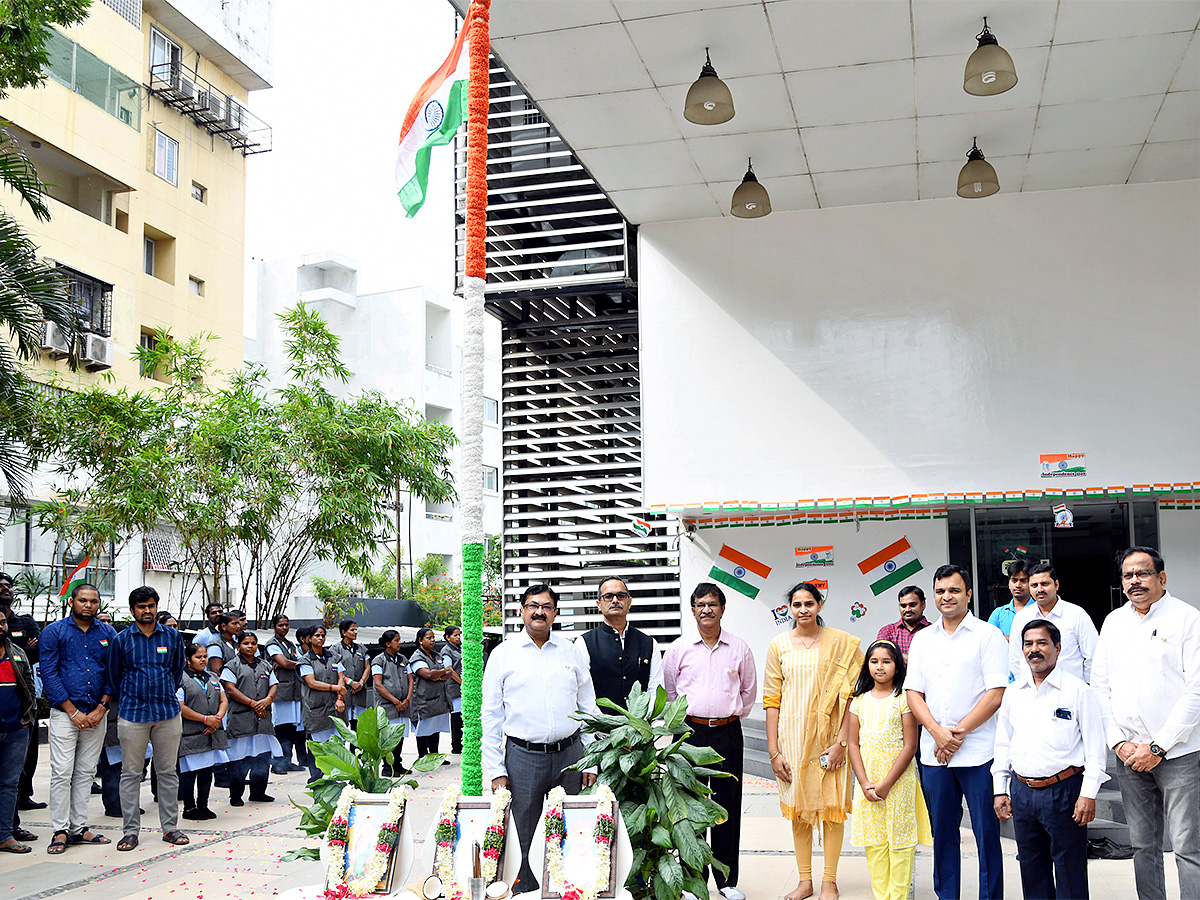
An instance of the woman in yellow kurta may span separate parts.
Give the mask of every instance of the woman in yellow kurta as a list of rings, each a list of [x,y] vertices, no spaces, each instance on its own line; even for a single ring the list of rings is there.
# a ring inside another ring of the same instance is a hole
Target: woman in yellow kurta
[[[820,823],[824,832],[824,869],[820,900],[834,900],[839,896],[836,879],[845,821],[850,808],[846,759],[849,703],[863,660],[859,639],[847,633],[824,625],[819,616],[824,600],[817,586],[807,582],[796,585],[788,594],[789,611],[796,626],[773,639],[768,650],[763,702],[766,713],[768,750],[779,791],[782,814],[791,821],[800,883],[784,900],[802,900],[813,895],[812,846],[814,828]]]

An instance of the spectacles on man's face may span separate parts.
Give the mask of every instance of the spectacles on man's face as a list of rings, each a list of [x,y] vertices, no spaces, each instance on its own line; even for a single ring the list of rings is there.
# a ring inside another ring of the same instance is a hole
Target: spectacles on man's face
[[[524,609],[533,613],[539,611],[547,613],[553,612],[556,608],[554,604],[547,604],[531,603],[527,602],[523,606]]]
[[[631,594],[625,591],[615,592],[604,593],[600,595],[600,599],[606,602],[617,600],[623,603],[631,599]]]
[[[697,610],[716,610],[721,608],[721,604],[717,602],[710,603],[708,602],[697,602],[694,607]]]
[[[1122,572],[1122,582],[1144,581],[1153,579],[1158,573],[1152,570],[1140,570],[1131,572]]]

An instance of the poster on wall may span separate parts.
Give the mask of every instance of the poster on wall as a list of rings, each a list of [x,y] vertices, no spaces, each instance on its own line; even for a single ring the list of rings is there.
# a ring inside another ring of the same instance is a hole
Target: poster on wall
[[[1040,454],[1040,478],[1071,477],[1081,477],[1087,475],[1085,453],[1077,453],[1055,454]]]
[[[795,547],[795,553],[796,559],[795,568],[834,566],[834,550],[833,545],[825,546]]]
[[[781,626],[789,624],[793,621],[789,609],[789,603],[785,600],[772,610],[775,626]],[[806,582],[814,585],[822,594],[826,603],[828,603],[829,597],[829,584],[827,580],[817,579],[805,579]]]
[[[908,579],[923,568],[913,548],[905,536],[861,561],[858,565],[861,572],[868,580],[872,593],[876,596]]]
[[[757,597],[771,571],[771,567],[760,561],[727,545],[723,545],[709,573],[710,578],[727,586],[752,599]]]
[[[1064,504],[1060,504],[1053,507],[1054,521],[1054,527],[1059,529],[1072,528],[1074,523],[1072,511]]]

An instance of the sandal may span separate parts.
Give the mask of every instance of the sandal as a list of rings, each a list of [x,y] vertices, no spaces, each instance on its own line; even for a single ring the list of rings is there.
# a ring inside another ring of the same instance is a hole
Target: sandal
[[[85,828],[83,832],[68,837],[68,841],[69,845],[88,844],[97,845],[110,844],[111,840],[104,836],[93,832]],[[86,837],[90,832],[92,837]]]
[[[71,837],[68,832],[61,830],[53,833],[51,842],[47,845],[47,854],[56,855],[63,853],[67,849],[68,845],[71,841]],[[60,834],[63,840],[58,840]]]
[[[122,852],[134,850],[138,845],[139,839],[136,834],[132,834],[123,836],[117,845],[117,850]]]
[[[162,841],[179,846],[190,844],[190,839],[181,831],[177,830],[173,830],[162,834]]]
[[[4,852],[16,854],[23,854],[31,852],[32,848],[27,845],[21,843],[13,840],[12,843],[0,844],[0,852]]]

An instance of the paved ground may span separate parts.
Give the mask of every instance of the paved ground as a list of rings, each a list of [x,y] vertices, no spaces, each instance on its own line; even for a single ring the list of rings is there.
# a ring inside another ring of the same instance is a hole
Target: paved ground
[[[194,843],[180,849],[159,841],[156,811],[147,784],[143,792],[143,831],[140,847],[130,853],[117,853],[115,843],[120,837],[120,821],[103,817],[99,797],[92,797],[93,827],[113,839],[113,846],[73,848],[53,858],[44,851],[50,836],[48,816],[44,810],[23,814],[23,824],[41,836],[31,855],[0,854],[0,900],[37,900],[58,895],[102,900],[148,900],[154,898],[209,900],[260,900],[322,879],[318,863],[280,863],[280,855],[305,841],[293,829],[299,813],[286,802],[289,794],[303,801],[303,775],[283,777],[273,776],[269,792],[277,798],[274,804],[249,803],[241,809],[229,808],[225,793],[214,789],[212,806],[219,818],[205,823],[183,822]],[[746,783],[741,886],[751,900],[776,900],[796,885],[790,830],[781,822],[773,783],[749,776]],[[1131,861],[1094,861],[1089,865],[1092,900],[1129,900],[1135,896]],[[426,835],[439,801],[440,790],[458,775],[456,766],[420,778],[421,789],[412,801],[410,811],[419,836]],[[846,846],[838,875],[842,896],[848,900],[872,897],[863,850]],[[917,858],[915,899],[933,900],[931,856],[922,848]],[[964,897],[975,897],[976,864],[971,833],[964,828]],[[1021,897],[1014,845],[1005,839],[1005,883],[1009,898]],[[47,799],[48,765],[44,755],[35,785],[37,799]],[[1168,857],[1168,896],[1179,900],[1172,857]],[[820,872],[819,849],[813,867]]]

